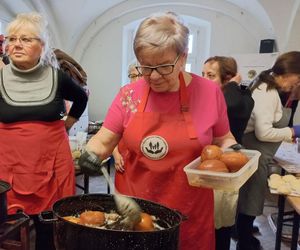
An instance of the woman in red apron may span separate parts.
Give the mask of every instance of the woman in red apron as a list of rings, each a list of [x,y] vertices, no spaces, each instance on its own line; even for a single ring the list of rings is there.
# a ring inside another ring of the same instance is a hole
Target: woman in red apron
[[[54,249],[52,225],[41,224],[37,216],[41,211],[51,209],[53,202],[66,196],[73,195],[75,191],[74,168],[66,130],[70,128],[83,112],[87,102],[87,97],[83,89],[71,79],[55,68],[56,64],[50,60],[52,54],[47,42],[43,38],[47,37],[42,18],[39,14],[31,13],[27,14],[21,14],[7,26],[6,49],[11,63],[1,68],[0,93],[0,178],[11,184],[11,190],[7,193],[8,205],[17,204],[24,209],[25,213],[31,216],[34,221],[36,232],[36,250]],[[73,101],[73,105],[65,122],[61,120],[64,109],[64,99]]]
[[[178,210],[189,218],[182,223],[180,231],[180,249],[198,250],[203,249],[214,249],[213,193],[211,189],[197,188],[189,186],[183,167],[200,155],[203,146],[213,143],[226,147],[236,143],[229,130],[225,101],[220,88],[213,83],[196,75],[184,72],[188,39],[188,30],[178,19],[174,13],[167,13],[146,18],[141,24],[136,34],[134,45],[135,53],[140,64],[137,69],[144,77],[135,83],[123,87],[111,105],[102,128],[89,142],[87,146],[87,151],[80,159],[81,170],[97,170],[95,164],[109,155],[122,137],[119,149],[124,159],[124,173],[116,172],[116,186],[121,193],[154,201]],[[100,159],[95,161],[95,153]]]

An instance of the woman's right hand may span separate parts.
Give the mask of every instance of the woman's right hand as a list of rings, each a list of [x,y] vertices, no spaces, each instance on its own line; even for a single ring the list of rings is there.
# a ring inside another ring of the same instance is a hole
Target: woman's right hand
[[[101,166],[101,162],[102,162],[99,158],[94,152],[90,151],[85,151],[80,157],[78,161],[78,166],[79,164],[82,173],[89,176],[98,175],[102,175],[102,172],[100,168]]]

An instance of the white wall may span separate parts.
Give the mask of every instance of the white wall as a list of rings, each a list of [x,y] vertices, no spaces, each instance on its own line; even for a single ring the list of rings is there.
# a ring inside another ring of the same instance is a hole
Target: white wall
[[[290,34],[290,38],[287,43],[287,50],[300,50],[300,34],[299,30],[300,22],[300,10],[299,7],[295,18],[295,19],[291,28]],[[300,104],[299,104],[296,111],[294,119],[294,123],[296,124],[300,124]]]
[[[103,120],[109,106],[121,85],[122,59],[122,29],[124,25],[137,19],[145,17],[152,13],[160,11],[169,10],[173,11],[179,14],[197,17],[211,22],[212,32],[212,39],[210,55],[226,55],[258,52],[260,39],[269,38],[274,36],[250,14],[224,1],[218,1],[217,11],[210,8],[195,5],[195,1],[188,1],[190,5],[186,3],[183,5],[177,4],[165,6],[154,5],[128,10],[130,6],[119,6],[102,16],[87,30],[76,48],[75,53],[87,71],[88,75],[88,83],[90,91],[89,108],[89,115],[91,120]],[[111,18],[117,14],[117,18]],[[123,14],[121,9],[126,10]]]

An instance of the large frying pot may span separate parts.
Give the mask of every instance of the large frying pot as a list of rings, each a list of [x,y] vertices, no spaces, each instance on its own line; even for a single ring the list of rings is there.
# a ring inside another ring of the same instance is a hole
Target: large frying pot
[[[24,207],[20,204],[12,204],[9,206],[7,206],[7,192],[11,189],[11,185],[8,183],[2,180],[0,180],[0,225],[6,221],[7,219],[8,211],[15,213],[20,211],[24,211]]]
[[[141,207],[144,212],[154,215],[159,219],[158,224],[166,229],[150,232],[123,231],[115,230],[92,228],[73,223],[64,219],[63,217],[78,214],[86,210],[100,210],[106,212],[110,212],[115,209],[115,203],[112,195],[106,194],[86,194],[63,198],[53,205],[53,211],[54,215],[57,219],[54,224],[55,234],[55,240],[57,249],[64,250],[94,250],[98,249],[109,250],[163,250],[174,250],[179,248],[179,227],[183,217],[177,212],[159,204],[151,202],[146,200],[133,198]]]
[[[1,224],[6,221],[7,217],[7,199],[6,194],[11,188],[10,184],[1,180],[0,181],[0,224]]]

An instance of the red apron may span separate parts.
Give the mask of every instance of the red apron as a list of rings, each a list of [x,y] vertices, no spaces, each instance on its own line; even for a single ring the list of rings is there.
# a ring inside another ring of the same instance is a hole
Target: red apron
[[[44,210],[50,209],[55,201],[64,197],[75,194],[75,183],[74,168],[67,135],[63,121],[56,121],[54,122],[20,122],[8,124],[0,123],[0,179],[10,183],[12,189],[7,193],[8,205],[15,204],[19,204],[23,205],[27,214],[37,214]]]
[[[180,99],[182,112],[178,114],[168,114],[148,112],[144,112],[150,91],[149,86],[145,91],[137,112],[124,132],[120,149],[125,161],[125,173],[116,172],[116,187],[121,193],[142,198],[156,202],[177,210],[188,216],[188,220],[183,222],[180,229],[180,249],[193,250],[206,249],[215,249],[213,213],[213,194],[212,190],[192,187],[188,184],[186,175],[182,168],[200,155],[201,149],[200,143],[195,137],[195,133],[190,114],[188,111],[188,100],[186,88],[182,75],[180,73]]]

